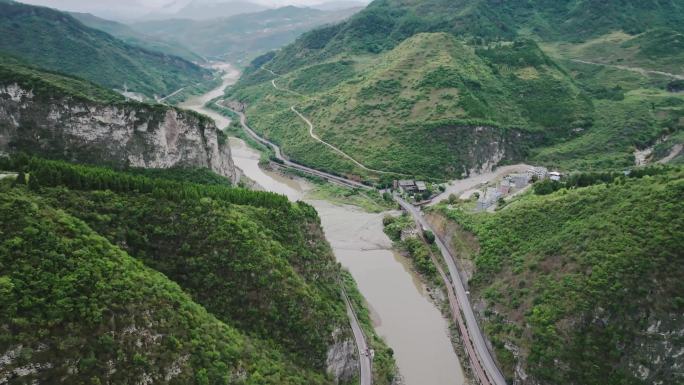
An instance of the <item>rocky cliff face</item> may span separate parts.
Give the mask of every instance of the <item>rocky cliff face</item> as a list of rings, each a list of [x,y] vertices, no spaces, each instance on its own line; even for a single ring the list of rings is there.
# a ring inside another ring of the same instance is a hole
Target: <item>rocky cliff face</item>
[[[238,176],[233,164],[228,144],[222,141],[214,124],[193,113],[162,106],[156,106],[134,103],[101,104],[68,96],[46,96],[15,84],[0,87],[0,152],[26,151],[48,157],[64,159],[77,162],[106,164],[117,167],[169,168],[174,166],[191,167],[206,167],[237,182]]]
[[[354,340],[349,336],[345,337],[345,333],[339,329],[332,334],[335,341],[333,345],[329,347],[326,360],[326,370],[335,380],[335,384],[343,384],[350,383],[359,372],[359,362],[357,350]]]

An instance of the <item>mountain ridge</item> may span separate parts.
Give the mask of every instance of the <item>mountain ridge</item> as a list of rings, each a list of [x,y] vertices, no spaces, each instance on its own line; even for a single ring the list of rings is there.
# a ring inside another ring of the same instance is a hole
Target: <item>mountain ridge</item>
[[[181,58],[147,50],[129,45],[104,32],[86,26],[68,14],[45,7],[37,7],[4,0],[0,5],[0,31],[3,35],[0,45],[0,51],[17,56],[36,65],[47,69],[71,74],[97,83],[111,89],[123,89],[127,86],[132,91],[140,92],[150,96],[167,94],[181,87],[208,79],[212,73]]]

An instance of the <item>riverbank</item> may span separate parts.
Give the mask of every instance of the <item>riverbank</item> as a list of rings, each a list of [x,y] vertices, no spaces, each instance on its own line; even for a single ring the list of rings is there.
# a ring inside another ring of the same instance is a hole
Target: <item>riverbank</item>
[[[312,195],[313,185],[304,179],[263,169],[259,164],[261,155],[240,139],[230,137],[230,143],[235,163],[247,177],[265,190],[282,194],[293,200],[303,200],[313,205],[319,214],[326,237],[337,259],[345,269],[350,272],[367,303],[373,326],[390,347],[405,385],[463,385],[465,381],[458,357],[454,351],[448,331],[449,324],[431,300],[428,292],[413,271],[406,258],[393,251],[391,240],[383,233],[382,219],[387,212],[370,213],[358,207],[325,200],[320,196]],[[220,128],[226,128],[230,123],[230,118],[208,109],[205,104],[223,94],[224,86],[220,91],[182,103],[182,107],[189,108],[214,118]]]

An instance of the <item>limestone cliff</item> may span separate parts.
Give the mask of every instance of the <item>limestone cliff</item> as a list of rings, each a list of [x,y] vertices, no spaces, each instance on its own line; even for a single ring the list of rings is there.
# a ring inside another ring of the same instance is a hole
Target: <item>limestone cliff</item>
[[[26,151],[48,157],[80,162],[105,164],[120,167],[167,168],[176,166],[193,167],[206,167],[237,182],[238,175],[232,161],[229,145],[219,138],[219,132],[212,122],[194,113],[164,106],[119,102],[108,104],[53,92],[42,92],[16,84],[0,85],[0,152]]]

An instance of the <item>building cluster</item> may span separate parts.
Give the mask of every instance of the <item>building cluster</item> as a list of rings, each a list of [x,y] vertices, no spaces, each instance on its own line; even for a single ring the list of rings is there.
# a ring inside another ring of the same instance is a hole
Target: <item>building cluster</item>
[[[532,167],[524,173],[518,173],[506,175],[496,187],[488,187],[484,189],[477,202],[477,210],[483,211],[493,206],[502,198],[525,189],[531,182],[548,179],[556,181],[560,181],[562,176],[559,172],[549,172],[547,168],[543,167]]]
[[[427,191],[427,187],[426,183],[422,181],[408,180],[395,180],[393,185],[394,189],[398,191],[403,194],[409,194],[422,193]]]

